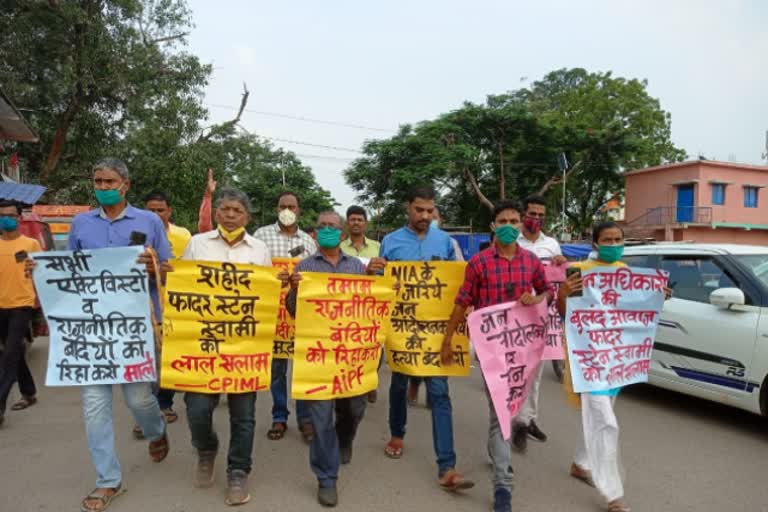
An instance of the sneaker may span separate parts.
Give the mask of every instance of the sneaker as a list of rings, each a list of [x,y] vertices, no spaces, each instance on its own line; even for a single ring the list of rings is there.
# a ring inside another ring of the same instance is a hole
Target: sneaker
[[[214,482],[214,471],[217,452],[199,452],[193,482],[193,486],[197,488],[207,488],[212,486]]]
[[[493,512],[512,512],[511,501],[511,492],[506,489],[496,489],[494,493],[494,497]]]
[[[528,434],[531,439],[541,442],[546,442],[548,438],[546,434],[542,432],[533,419],[528,427]]]
[[[337,490],[335,486],[331,487],[319,487],[317,496],[319,504],[326,507],[334,507],[338,504],[338,499]]]
[[[350,463],[352,458],[352,445],[344,447],[344,446],[340,447],[340,458],[341,464],[345,465]]]
[[[527,450],[527,442],[529,431],[528,427],[520,425],[514,428],[513,435],[513,445],[516,450],[521,453],[525,453]]]
[[[251,497],[248,491],[248,476],[246,472],[241,470],[231,470],[228,475],[228,483],[227,496],[225,502],[227,505],[232,506],[242,505],[249,502]]]

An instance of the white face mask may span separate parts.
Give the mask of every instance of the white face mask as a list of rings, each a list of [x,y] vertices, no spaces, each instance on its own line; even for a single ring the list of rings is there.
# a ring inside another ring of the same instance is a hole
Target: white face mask
[[[289,227],[294,225],[297,221],[297,217],[295,213],[287,208],[280,211],[278,217],[279,222],[284,226]]]

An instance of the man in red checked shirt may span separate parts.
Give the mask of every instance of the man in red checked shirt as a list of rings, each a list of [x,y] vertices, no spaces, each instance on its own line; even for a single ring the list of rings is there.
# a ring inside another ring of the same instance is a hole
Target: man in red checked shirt
[[[514,201],[501,201],[494,207],[492,229],[495,234],[495,244],[475,255],[468,263],[465,273],[465,280],[455,299],[455,306],[449,322],[441,351],[442,364],[450,365],[453,357],[451,338],[464,317],[469,306],[479,309],[499,304],[517,301],[525,305],[535,305],[545,300],[550,303],[554,296],[553,289],[547,281],[542,263],[534,254],[518,246],[517,241],[520,234],[521,220],[521,207]],[[488,452],[491,457],[494,470],[493,482],[494,486],[494,512],[511,512],[511,500],[513,473],[510,444],[504,440],[498,419],[486,387],[489,405],[490,426],[488,444]]]

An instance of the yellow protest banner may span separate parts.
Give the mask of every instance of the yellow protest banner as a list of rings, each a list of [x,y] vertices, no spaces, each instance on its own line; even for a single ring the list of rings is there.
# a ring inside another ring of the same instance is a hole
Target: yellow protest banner
[[[293,357],[294,350],[295,322],[294,318],[290,316],[285,308],[285,301],[290,287],[284,287],[281,292],[273,349],[272,353],[274,358],[283,359],[289,359]],[[278,269],[278,272],[286,271],[290,274],[292,274],[297,263],[302,260],[298,258],[272,258],[273,268]]]
[[[457,293],[464,279],[465,263],[461,262],[389,262],[385,272],[399,282],[400,286],[391,317],[391,329],[386,342],[387,363],[393,371],[414,376],[467,376],[470,372],[469,343],[466,322],[462,322],[453,338],[454,357],[453,364],[444,367],[440,360],[440,350]]]
[[[204,393],[242,393],[269,389],[271,374],[271,356],[281,288],[277,269],[253,265],[198,261],[174,261],[174,271],[168,274],[163,322],[164,334],[162,353],[161,384],[163,388]]]
[[[305,272],[298,290],[294,363],[292,386],[292,398],[304,400],[324,400],[357,396],[378,388],[378,365],[394,298],[393,281],[386,277]]]

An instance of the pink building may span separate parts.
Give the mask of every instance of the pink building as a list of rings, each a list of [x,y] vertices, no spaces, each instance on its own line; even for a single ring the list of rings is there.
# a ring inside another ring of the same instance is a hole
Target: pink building
[[[702,160],[696,160],[630,171],[625,174],[625,213],[627,236],[670,241],[693,241],[701,243],[738,243],[768,246],[768,166],[761,166]]]

